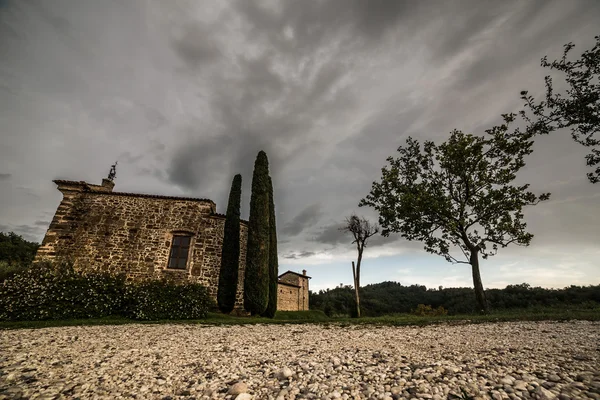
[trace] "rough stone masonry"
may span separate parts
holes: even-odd
[[[51,259],[61,262],[71,262],[76,270],[89,270],[125,273],[129,280],[157,279],[164,278],[179,282],[188,281],[203,284],[216,300],[224,230],[225,216],[217,213],[215,203],[208,199],[114,192],[114,181],[104,178],[100,186],[80,181],[54,180],[63,197],[36,256],[36,261]],[[293,310],[308,309],[308,277],[288,271],[281,278],[291,274],[297,278],[292,282],[281,282],[279,290],[278,309]],[[246,248],[248,229],[246,221],[241,221],[239,274],[236,309],[243,308],[243,284],[246,261]]]

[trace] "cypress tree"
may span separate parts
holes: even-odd
[[[244,285],[244,308],[253,315],[260,315],[265,312],[269,299],[269,197],[268,180],[269,176],[267,155],[264,151],[260,151],[257,156],[254,167],[253,175],[248,228],[247,255]]]
[[[239,265],[240,247],[240,214],[241,192],[242,178],[240,174],[236,174],[233,179],[230,191],[225,223],[224,228],[224,235],[222,248],[221,263],[218,287],[217,300],[219,309],[224,313],[230,313],[233,309],[235,305],[237,289]]]
[[[277,244],[277,240],[275,216],[275,211],[273,195],[273,189],[271,177],[268,178],[269,186],[269,300],[267,308],[264,314],[265,317],[273,318],[277,310],[278,280],[278,265]]]

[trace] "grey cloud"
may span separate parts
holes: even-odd
[[[0,181],[6,181],[10,179],[12,175],[11,173],[0,173]]]
[[[322,228],[320,232],[314,234],[314,236],[309,240],[323,244],[336,245],[346,243],[351,243],[352,240],[348,233],[341,230],[345,224],[342,222],[326,226]]]
[[[365,1],[357,0],[331,0],[329,1],[301,2],[281,2],[274,8],[265,7],[256,2],[241,1],[236,4],[238,10],[255,29],[255,33],[266,36],[270,33],[274,44],[279,44],[282,50],[302,49],[320,44],[346,29],[356,30],[360,35],[350,35],[358,38],[379,39],[386,30],[395,25],[401,20],[406,20],[420,8],[420,2],[414,1],[398,1],[376,0]],[[290,26],[294,33],[293,47],[288,47],[282,34],[286,26]]]
[[[0,224],[0,232],[13,232],[20,235],[25,239],[29,241],[37,242],[43,237],[45,230],[39,227],[22,224],[13,225],[11,224]]]
[[[179,56],[192,67],[195,67],[209,63],[215,62],[221,55],[218,44],[214,42],[211,28],[199,23],[188,23],[183,29],[182,34],[178,37],[173,39],[174,48]]]
[[[310,257],[316,254],[315,252],[307,251],[301,251],[303,252],[293,253],[287,254],[283,256],[283,258],[288,259],[298,259]]]
[[[289,222],[285,224],[281,231],[284,235],[291,236],[296,236],[308,227],[315,224],[319,219],[322,214],[321,207],[320,203],[316,203],[309,206],[304,209],[299,213]]]
[[[47,227],[51,224],[50,223],[49,221],[42,220],[38,220],[34,222],[34,225],[38,226]]]

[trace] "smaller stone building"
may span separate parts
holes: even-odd
[[[280,275],[279,276],[277,309],[283,311],[300,311],[309,310],[309,281],[310,277],[306,275],[306,270],[303,270],[301,274],[292,271],[288,271]]]

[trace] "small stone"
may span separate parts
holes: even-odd
[[[246,383],[242,382],[237,382],[229,388],[227,394],[234,395],[238,395],[247,392],[248,389]]]
[[[235,400],[248,400],[252,399],[253,396],[248,393],[241,393],[235,397]]]
[[[504,385],[508,385],[512,386],[514,381],[515,380],[509,377],[505,377],[501,379],[498,381]]]
[[[538,386],[536,389],[535,394],[537,399],[542,400],[551,400],[556,399],[557,396],[553,393],[542,386]]]
[[[513,387],[515,390],[522,391],[527,391],[527,383],[521,380],[516,380],[513,385]]]
[[[558,375],[554,374],[550,374],[547,379],[552,382],[560,382],[561,380],[561,379]]]
[[[284,367],[280,372],[279,374],[280,378],[285,379],[286,379],[292,376],[293,375],[293,371],[289,368],[288,367]]]

